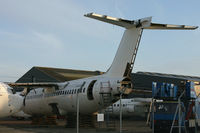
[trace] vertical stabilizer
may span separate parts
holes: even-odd
[[[128,77],[131,71],[132,71],[133,63],[134,63],[132,59],[136,57],[137,49],[138,48],[143,29],[142,28],[138,28],[134,27],[130,29],[126,29],[124,33],[119,46],[117,52],[113,61],[112,64],[108,70],[106,74],[111,76],[115,76],[117,77],[119,76]]]
[[[106,73],[107,76],[118,77],[129,77],[132,70],[133,66],[136,56],[140,41],[143,29],[160,29],[165,30],[165,29],[169,30],[173,30],[177,29],[182,30],[192,30],[198,28],[197,26],[176,25],[166,24],[151,23],[151,17],[144,18],[136,20],[127,20],[119,18],[110,17],[105,15],[101,15],[93,13],[91,13],[84,15],[87,17],[93,18],[101,21],[116,25],[122,27],[126,29],[124,33],[118,49],[114,59],[110,67]]]

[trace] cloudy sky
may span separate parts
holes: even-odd
[[[199,9],[200,1],[197,0],[190,1],[186,0],[169,1],[159,0],[85,0],[12,0],[0,0],[0,81],[15,81],[34,66],[65,68],[87,70],[95,70],[106,71],[112,62],[122,35],[124,30],[123,28],[96,21],[85,17],[83,15],[91,12],[129,19],[136,19],[151,16],[153,17],[153,22],[168,23],[173,24],[200,25]],[[200,29],[193,31],[154,31],[148,30],[144,31],[140,45],[134,68],[134,72],[141,71],[167,73],[186,75],[200,76]]]

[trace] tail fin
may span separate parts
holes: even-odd
[[[112,24],[123,27],[126,29],[124,33],[119,46],[116,54],[111,66],[106,73],[108,76],[121,77],[129,77],[133,67],[135,60],[140,41],[142,34],[143,29],[173,29],[192,30],[198,28],[197,26],[174,25],[164,24],[151,23],[151,17],[144,18],[137,20],[127,20],[119,18],[115,18],[104,15],[101,15],[93,13],[91,13],[84,15],[87,17],[93,18],[98,20]]]

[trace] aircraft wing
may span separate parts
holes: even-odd
[[[56,90],[65,88],[69,83],[68,82],[62,83],[47,83],[49,82],[45,83],[46,82],[42,83],[7,83],[9,86],[14,87],[29,88],[55,88]]]

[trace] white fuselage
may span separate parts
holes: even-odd
[[[0,117],[4,117],[12,115],[14,113],[18,112],[22,108],[23,98],[17,94],[13,94],[10,87],[3,83],[0,83]]]
[[[123,116],[137,116],[144,117],[148,111],[151,100],[151,98],[132,98],[130,99],[121,99],[121,107]],[[120,112],[120,100],[119,100],[112,105],[113,109],[113,115],[119,116]],[[108,110],[110,107],[112,106],[108,107]]]
[[[112,94],[113,95],[119,94],[120,82],[124,79],[122,78],[108,78],[102,75],[99,76],[71,81],[70,81],[65,84],[68,84],[65,88],[57,90],[48,88],[38,88],[34,90],[31,90],[28,94],[25,99],[25,104],[23,110],[26,113],[32,115],[50,115],[53,113],[52,110],[52,106],[49,105],[52,104],[56,104],[59,111],[61,115],[64,115],[71,112],[76,112],[77,104],[76,105],[77,100],[77,96],[78,96],[79,100],[79,104],[80,112],[83,113],[92,113],[98,110],[101,103],[100,95],[101,87],[101,83],[109,82],[110,83],[110,87],[109,87]],[[78,90],[85,81],[85,83],[77,95],[77,92]]]

